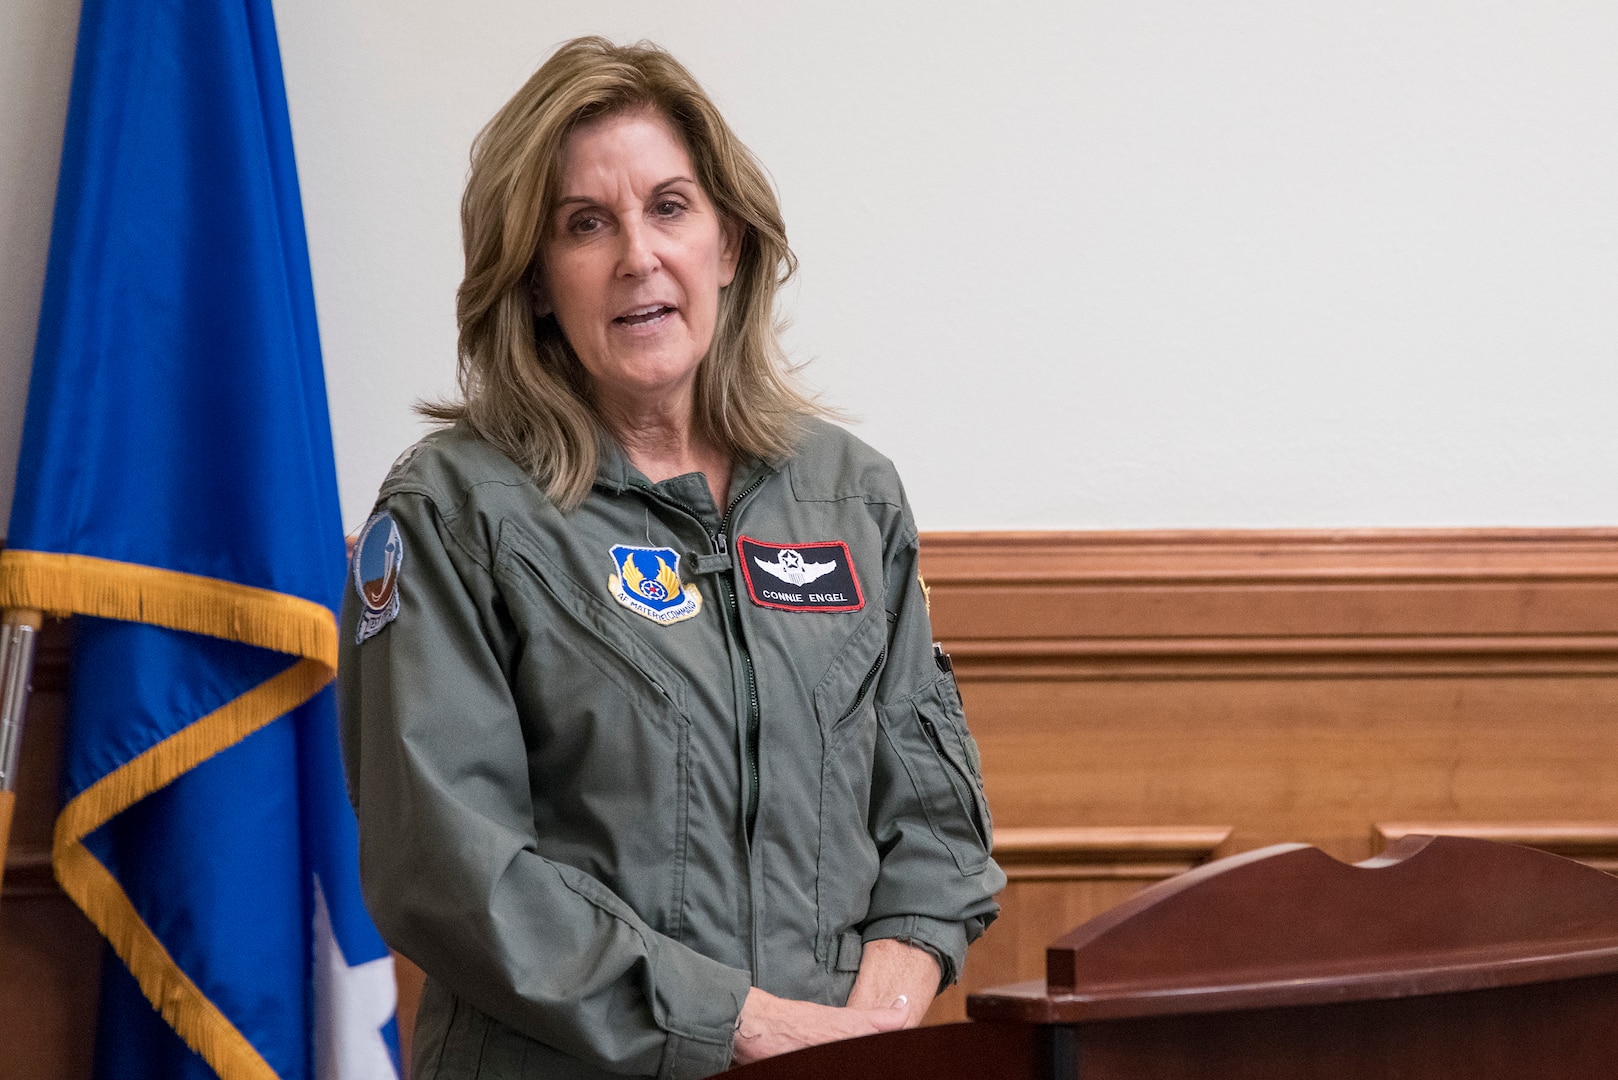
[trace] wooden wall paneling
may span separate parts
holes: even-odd
[[[998,826],[1016,829],[1229,823],[1231,831],[1214,856],[1287,840],[1314,843],[1342,860],[1359,861],[1381,847],[1375,823],[1496,822],[1518,837],[1571,823],[1618,821],[1618,530],[1438,530],[1409,532],[1265,532],[923,535],[921,556],[937,634],[952,655]],[[1040,956],[1020,942],[1017,926],[1091,914],[1122,897],[1092,879],[1082,900],[1056,886],[1014,881],[1002,897],[1005,914],[974,949],[965,977],[990,969],[1002,983],[1041,976]],[[1574,857],[1605,858],[1592,839]]]
[[[1508,530],[1359,533],[1268,533],[926,534],[922,559],[937,628],[974,680],[1229,678],[1413,674],[1531,674],[1611,676],[1618,673],[1618,530],[1512,531]]]
[[[1037,880],[1159,880],[1188,870],[1201,863],[1230,836],[1231,829],[1226,826],[1196,827],[1104,827],[999,828],[994,836],[993,855],[1010,881]]]
[[[1508,821],[1611,820],[1618,810],[1618,680],[1478,679],[1397,677],[1388,679],[1202,680],[1037,683],[963,682],[963,695],[983,752],[985,784],[998,822],[1034,825],[1226,821],[1234,826],[1229,852],[1292,839],[1314,843],[1340,858],[1354,860],[1372,855],[1371,828],[1376,821]]]
[[[103,944],[99,933],[55,883],[50,861],[52,832],[60,801],[60,747],[66,711],[69,623],[48,621],[36,652],[32,694],[23,732],[17,806],[0,899],[0,1073],[30,1080],[87,1080],[90,1076]]]

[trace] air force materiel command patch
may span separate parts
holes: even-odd
[[[618,571],[608,577],[608,589],[613,598],[633,612],[662,625],[669,625],[692,617],[700,612],[702,600],[694,584],[683,584],[679,576],[679,555],[669,548],[616,545],[609,550]]]
[[[356,644],[362,643],[398,616],[400,610],[399,577],[402,568],[403,546],[396,525],[386,511],[372,516],[362,529],[356,542],[353,559],[354,586],[363,606],[356,633]]]
[[[858,611],[864,606],[864,599],[847,544],[840,540],[788,545],[768,543],[743,536],[736,539],[742,572],[751,599],[756,605],[783,610],[836,613]]]

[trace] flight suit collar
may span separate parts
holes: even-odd
[[[595,483],[597,487],[619,495],[632,488],[649,489],[670,500],[686,506],[702,518],[712,517],[716,522],[723,516],[723,508],[715,505],[705,481],[699,473],[683,474],[655,484],[630,462],[618,441],[604,434],[598,444],[598,467]],[[753,455],[747,455],[738,462],[732,473],[731,498],[753,484],[760,476],[781,471],[781,463],[768,461]]]

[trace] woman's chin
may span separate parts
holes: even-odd
[[[699,361],[663,359],[659,361],[646,361],[618,366],[592,374],[592,381],[598,401],[610,407],[617,405],[654,406],[676,403],[684,399],[689,403]]]

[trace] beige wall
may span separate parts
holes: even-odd
[[[418,431],[409,403],[450,388],[458,256],[456,205],[471,135],[559,40],[586,31],[661,40],[690,64],[774,173],[804,270],[787,297],[792,352],[827,398],[862,415],[861,433],[899,461],[924,528],[1599,524],[1618,520],[1618,200],[1618,7],[1595,3],[1330,2],[978,3],[764,5],[717,0],[599,5],[490,0],[455,3],[277,0],[310,235],[346,519],[358,523],[387,464]],[[77,6],[70,0],[13,0],[0,10],[0,497],[8,501]]]

